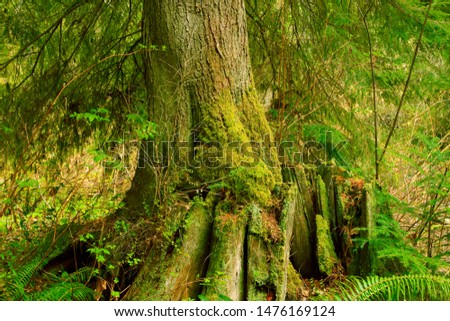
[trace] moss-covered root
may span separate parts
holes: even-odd
[[[294,218],[297,207],[298,190],[294,185],[287,193],[284,201],[283,208],[277,222],[275,218],[269,214],[264,213],[255,205],[249,207],[251,219],[249,225],[248,244],[247,300],[285,300],[287,291],[288,275],[288,266],[291,264],[289,259],[290,255],[290,242],[293,232]]]
[[[209,236],[212,224],[210,214],[207,208],[199,204],[195,204],[190,210],[184,226],[184,232],[181,238],[165,255],[161,255],[156,260],[149,257],[126,297],[129,300],[182,300],[190,298],[197,298],[200,290],[200,282],[199,275],[201,275],[208,253]]]
[[[205,280],[203,281],[204,287],[203,294],[210,300],[218,299],[218,295],[224,295],[234,300],[244,300],[244,278],[245,274],[244,263],[244,248],[247,220],[243,212],[229,212],[216,210],[213,231],[213,239],[209,265]],[[219,203],[216,208],[226,208]]]
[[[265,301],[271,290],[272,284],[270,272],[269,251],[266,243],[257,235],[250,234],[248,237],[248,256],[247,295],[247,300],[252,301]]]
[[[338,264],[338,259],[334,247],[331,236],[330,227],[328,221],[321,215],[316,215],[316,221],[317,229],[316,233],[317,239],[317,255],[319,267],[320,272],[327,275],[331,275],[334,267]]]

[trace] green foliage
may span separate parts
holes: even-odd
[[[89,233],[79,236],[81,242],[85,243],[88,247],[86,251],[95,259],[93,265],[96,269],[93,269],[94,275],[98,276],[104,280],[109,290],[110,300],[117,300],[120,296],[124,282],[123,277],[123,271],[130,271],[138,268],[142,260],[138,257],[137,250],[136,234],[131,225],[123,220],[117,220],[114,226],[114,230],[106,235],[93,235]]]
[[[350,164],[349,159],[352,157],[348,145],[348,139],[339,131],[326,125],[318,124],[308,124],[303,126],[303,140],[305,143],[305,147],[308,152],[312,152],[316,154],[312,158],[317,164],[333,160],[333,158],[338,166],[349,166]]]
[[[3,295],[0,298],[3,300],[20,300],[26,298],[25,288],[28,284],[33,276],[41,265],[42,264],[40,256],[16,270],[12,268],[9,274],[5,274],[1,277],[5,278],[6,284]]]
[[[346,160],[349,164],[363,168],[367,174],[374,168],[374,141],[372,88],[371,62],[374,67],[379,142],[383,141],[393,121],[392,106],[396,106],[404,83],[426,9],[422,1],[383,1],[376,2],[349,1],[331,1],[312,4],[307,1],[286,1],[281,5],[275,1],[258,2],[246,1],[252,64],[258,89],[263,93],[274,128],[281,140],[296,141],[308,125],[321,124],[338,130],[350,144],[345,147],[352,150]],[[416,117],[419,110],[431,110],[443,120],[449,118],[442,115],[448,111],[449,77],[449,44],[450,30],[448,6],[446,1],[434,1],[422,41],[406,101],[411,108],[404,108],[400,117],[399,127],[406,126],[408,130],[397,138],[405,137],[411,130],[410,121],[430,127],[427,117]],[[446,134],[448,126],[438,125],[441,137]],[[371,39],[371,49],[367,40],[368,32]],[[363,16],[369,26],[366,31]],[[369,56],[370,49],[373,53],[372,62]]]
[[[4,283],[0,297],[1,300],[24,300],[41,301],[82,300],[93,300],[94,296],[94,291],[85,285],[94,275],[92,268],[82,268],[75,272],[70,274],[64,273],[60,276],[51,275],[51,280],[43,290],[36,291],[30,284],[34,276],[39,275],[43,266],[48,262],[40,257],[36,258],[24,264],[16,269],[10,265],[10,272],[0,275]]]
[[[397,199],[388,193],[376,190],[375,194],[376,202],[376,211],[373,218],[374,222],[373,226],[368,229],[358,229],[362,231],[370,232],[368,238],[357,238],[353,241],[361,248],[368,244],[372,258],[372,273],[379,275],[386,275],[403,274],[407,273],[412,274],[423,274],[436,271],[438,268],[446,265],[445,263],[437,259],[425,257],[416,249],[406,242],[406,233],[400,226],[398,222],[393,219],[390,208],[399,203]]]
[[[88,287],[84,284],[76,282],[72,282],[70,283],[59,283],[49,286],[43,290],[39,292],[32,293],[26,297],[27,300],[36,301],[88,301],[94,299],[94,291]]]
[[[74,118],[77,120],[86,120],[90,125],[94,122],[103,122],[101,121],[107,122],[111,120],[108,117],[109,112],[107,109],[103,108],[99,108],[97,109],[92,109],[88,112],[83,113],[79,113],[75,112],[69,116],[72,118]]]
[[[433,275],[413,275],[394,276],[388,277],[371,276],[366,278],[350,277],[346,280],[338,284],[338,289],[326,295],[329,299],[351,301],[401,301],[406,300],[410,301],[425,300],[449,300],[450,296],[450,279],[446,277]]]
[[[156,136],[157,132],[157,125],[153,122],[147,120],[142,117],[141,115],[137,114],[128,114],[127,119],[130,123],[134,125],[134,129],[136,132],[139,139],[149,140],[154,138]]]
[[[122,162],[110,161],[110,151],[96,147],[112,141],[133,145],[137,141],[157,138],[164,125],[152,122],[148,97],[160,94],[148,92],[146,57],[149,51],[167,51],[166,45],[142,45],[142,1],[29,1],[24,5],[6,1],[0,12],[0,142],[0,194],[1,204],[0,233],[20,241],[1,245],[2,266],[0,285],[3,299],[92,299],[92,290],[85,286],[93,273],[87,269],[51,279],[41,292],[36,292],[32,285],[48,260],[38,253],[27,264],[21,261],[22,254],[39,245],[41,236],[51,230],[56,240],[64,224],[82,223],[103,217],[121,207],[120,194],[107,181],[113,178],[97,166],[101,163],[115,169],[126,169]],[[317,159],[333,159],[340,165],[352,164],[368,176],[372,167],[373,141],[372,111],[370,98],[372,65],[375,75],[380,141],[385,138],[393,123],[392,106],[396,106],[425,11],[424,1],[333,1],[313,3],[309,1],[247,1],[247,5],[252,65],[256,87],[263,93],[277,141],[305,142],[314,142],[323,149]],[[360,246],[368,245],[372,254],[374,272],[389,276],[396,273],[416,273],[415,277],[400,279],[393,277],[365,280],[368,292],[382,292],[374,283],[398,288],[396,299],[411,297],[404,288],[413,284],[424,289],[425,298],[432,298],[433,290],[421,282],[438,282],[423,275],[445,265],[431,256],[448,257],[448,229],[450,174],[448,170],[449,155],[450,13],[447,0],[435,0],[433,4],[408,93],[396,133],[398,155],[388,151],[383,178],[390,184],[392,176],[411,182],[399,191],[407,190],[409,203],[401,202],[385,194],[377,195],[378,207],[373,228],[367,238],[355,240]],[[97,265],[111,280],[111,297],[120,297],[118,269],[140,265],[133,239],[139,239],[128,222],[119,219],[114,226],[117,238],[87,234],[79,238],[88,245]],[[275,183],[274,173],[262,162],[254,166],[234,168],[223,182],[210,186],[211,192],[223,192],[228,199],[217,206],[217,211],[232,212],[239,205],[254,201],[262,207],[270,207]],[[247,141],[247,135],[259,124],[256,115],[250,115],[245,129],[235,120],[241,109],[227,97],[223,97],[204,115],[205,141]],[[395,221],[391,212],[404,215],[412,242],[419,250],[405,243],[407,235]],[[171,243],[178,228],[170,226],[161,236]],[[409,166],[409,173],[394,165],[400,156]],[[90,154],[80,153],[75,161],[68,161],[77,148],[88,149]],[[176,204],[175,196],[168,202],[158,201],[161,210]],[[318,229],[322,235],[330,229],[319,217]],[[153,214],[153,202],[143,206],[148,218]],[[166,185],[162,187],[165,194],[177,194]],[[322,270],[329,272],[332,264],[321,264]],[[368,26],[367,31],[361,19],[364,13]],[[116,137],[124,132],[131,132],[130,137]],[[350,142],[343,148],[337,148],[342,141]],[[204,204],[202,199],[194,198],[193,203]],[[373,41],[369,48],[366,30]],[[158,184],[168,180],[161,174]],[[375,54],[370,62],[369,49]],[[183,86],[190,81],[183,76]]]
[[[446,238],[449,235],[446,229],[446,221],[450,212],[448,205],[450,198],[450,173],[448,165],[450,160],[450,151],[444,138],[428,135],[424,129],[413,134],[411,141],[411,147],[406,151],[398,156],[410,166],[414,178],[409,184],[410,193],[415,200],[407,204],[397,202],[396,207],[397,211],[414,219],[417,223],[413,225],[409,228],[409,234],[415,244],[422,244],[423,250],[430,257],[436,255],[440,256],[446,250],[441,248],[441,244],[446,242]],[[440,229],[444,232],[438,234],[433,232]]]

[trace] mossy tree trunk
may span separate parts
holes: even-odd
[[[146,70],[150,119],[158,124],[159,137],[154,141],[142,143],[139,162],[131,189],[127,192],[125,215],[131,217],[144,214],[162,218],[166,239],[153,248],[127,297],[129,299],[182,299],[199,295],[198,285],[202,282],[204,294],[213,297],[222,294],[235,299],[244,299],[247,286],[245,261],[248,257],[248,222],[251,215],[248,206],[252,203],[262,213],[271,201],[271,191],[281,178],[275,152],[262,144],[271,141],[271,132],[262,107],[257,98],[250,69],[245,8],[242,0],[225,1],[217,0],[202,2],[194,1],[146,0],[144,4],[143,25],[145,42],[149,51],[146,57]],[[162,185],[171,184],[179,190],[206,186],[222,181],[223,186],[210,190],[206,198],[182,215],[179,209],[163,208],[169,197]],[[153,152],[160,149],[164,163],[156,167]]]
[[[308,277],[332,274],[339,270],[340,238],[336,238],[336,224],[340,225],[342,213],[335,204],[334,195],[318,175],[304,172],[300,166],[283,172],[284,184],[277,158],[277,152],[272,144],[272,134],[253,84],[248,51],[246,16],[243,0],[212,0],[207,2],[170,0],[145,0],[143,18],[144,40],[148,49],[145,59],[145,70],[148,88],[149,118],[158,124],[158,136],[151,142],[142,142],[138,166],[131,188],[125,197],[126,208],[120,213],[129,219],[140,218],[150,221],[148,233],[155,239],[140,271],[125,299],[132,300],[169,300],[196,299],[200,294],[214,300],[224,295],[234,300],[269,300],[300,299],[302,290],[298,272]]]
[[[149,119],[158,124],[158,137],[156,141],[143,142],[136,177],[127,198],[128,207],[140,214],[142,202],[153,206],[153,198],[158,198],[161,177],[165,175],[165,170],[172,165],[180,169],[195,170],[194,178],[205,181],[221,177],[225,173],[220,169],[234,167],[244,161],[255,162],[255,157],[244,160],[239,156],[241,147],[252,156],[262,156],[259,151],[254,154],[252,146],[241,143],[269,141],[271,133],[262,108],[258,101],[253,83],[250,67],[244,2],[240,0],[226,1],[215,0],[204,3],[196,1],[159,1],[145,0],[144,4],[143,21],[143,37],[148,51],[145,58],[145,71],[149,93],[148,98]],[[206,144],[214,147],[213,156],[211,151]],[[208,161],[211,156],[216,157],[215,161]]]

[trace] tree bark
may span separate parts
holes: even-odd
[[[250,68],[244,0],[212,0],[207,2],[170,0],[148,0],[144,2],[143,26],[145,43],[149,49],[145,58],[150,119],[159,125],[158,139],[142,143],[138,167],[130,190],[127,195],[124,215],[150,218],[161,223],[149,226],[149,234],[158,235],[160,241],[151,248],[140,271],[126,297],[130,300],[172,300],[197,299],[200,294],[214,300],[226,296],[234,300],[283,300],[287,297],[300,298],[302,292],[298,271],[307,277],[331,275],[339,270],[340,239],[333,232],[342,220],[335,204],[331,173],[327,174],[328,190],[319,175],[312,171],[308,179],[302,167],[287,170],[284,185],[275,147],[271,145],[272,134],[254,87]],[[197,192],[197,196],[184,203],[179,195],[187,190]],[[154,152],[162,155],[157,159],[152,156]]]
[[[131,188],[127,194],[125,215],[133,217],[145,214],[171,222],[172,240],[152,251],[127,297],[131,299],[166,299],[177,300],[195,296],[193,284],[203,283],[203,293],[211,297],[223,294],[235,299],[245,299],[246,280],[244,259],[247,255],[248,204],[258,204],[262,212],[271,198],[271,190],[281,179],[275,151],[264,147],[262,143],[271,141],[271,132],[262,107],[257,98],[250,69],[245,8],[242,0],[225,1],[215,0],[205,2],[164,0],[148,0],[144,2],[143,25],[145,44],[149,50],[145,58],[150,120],[157,123],[159,131],[157,140],[142,143],[138,166]],[[200,213],[209,213],[209,220],[191,208],[187,217],[196,221],[195,229],[203,236],[195,236],[192,226],[186,227],[185,217],[169,210],[160,210],[170,195],[162,195],[166,186],[171,184],[181,190],[185,187],[205,186],[221,181],[228,185],[226,191],[210,191]],[[163,150],[163,163],[156,167],[153,151]],[[177,263],[176,270],[166,266],[168,262]],[[230,172],[239,169],[232,178],[227,178]],[[194,241],[196,237],[202,241]]]

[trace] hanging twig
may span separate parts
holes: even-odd
[[[370,34],[366,19],[367,15],[370,11],[373,5],[373,1],[372,3],[364,15],[359,6],[357,6],[362,18],[366,31],[368,39],[369,51],[369,55],[371,70],[373,103],[373,112],[374,134],[374,149],[375,149],[374,153],[375,177],[378,182],[379,176],[379,170],[378,147],[378,124],[377,120],[378,114],[377,115],[376,93],[376,89],[374,68],[374,64],[373,51],[372,47]]]
[[[416,45],[415,50],[409,71],[409,73],[405,85],[399,104],[396,113],[392,126],[378,162],[380,163],[384,156],[398,121],[398,117],[408,88],[416,58],[418,53],[418,51],[424,31],[428,18],[431,7],[433,1],[430,0],[425,17],[424,22],[422,25],[421,31]]]

